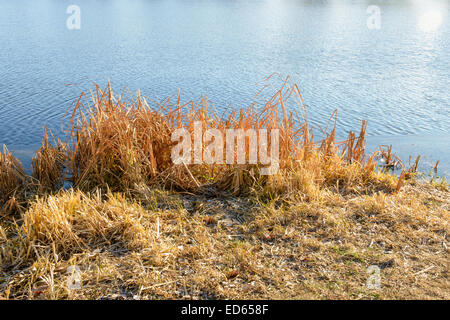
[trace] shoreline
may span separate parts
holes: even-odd
[[[414,161],[417,156],[421,156],[418,171],[427,177],[431,171],[436,162],[439,161],[437,175],[450,181],[450,155],[442,154],[441,150],[450,150],[450,143],[444,134],[437,135],[436,134],[423,134],[402,135],[398,136],[392,135],[375,136],[367,135],[366,140],[366,147],[369,154],[377,150],[380,145],[392,145],[395,154],[407,165],[410,157]],[[6,145],[12,154],[21,161],[27,171],[31,166],[31,160],[36,150],[40,148],[40,144],[34,145]],[[399,175],[401,170],[397,170]]]
[[[71,134],[66,141],[53,140],[46,130],[41,147],[35,151],[31,171],[27,174],[18,160],[5,148],[0,155],[0,299],[394,299],[449,299],[448,284],[450,192],[445,179],[422,182],[415,166],[404,167],[400,176],[378,168],[375,157],[366,153],[366,121],[358,133],[351,132],[344,142],[336,141],[334,127],[320,145],[314,142],[306,121],[298,126],[285,111],[283,99],[299,93],[296,85],[289,85],[286,78],[286,84],[268,101],[260,115],[249,109],[222,119],[210,113],[202,100],[187,115],[180,112],[180,102],[161,111],[152,110],[139,94],[131,106],[113,94],[110,86],[103,91],[97,86],[92,108],[82,113],[83,105],[76,105],[72,114],[81,113],[70,129]],[[198,121],[202,121],[202,127],[223,133],[230,129],[259,129],[276,130],[279,140],[270,140],[271,160],[275,149],[277,171],[267,175],[260,174],[258,169],[267,168],[267,164],[174,164],[169,145],[173,146],[172,134],[181,127],[195,136]],[[252,150],[250,140],[232,148],[232,157]],[[381,154],[387,165],[395,167],[397,159],[390,152]],[[375,283],[368,282],[374,269],[380,277]],[[69,181],[73,188],[64,188]]]

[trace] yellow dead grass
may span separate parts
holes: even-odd
[[[334,123],[321,142],[315,143],[299,88],[287,77],[278,91],[259,109],[255,106],[219,117],[205,99],[183,103],[180,98],[150,105],[140,93],[128,100],[121,95],[114,95],[110,85],[103,91],[97,85],[89,103],[83,93],[72,111],[65,141],[56,140],[45,130],[43,142],[32,161],[31,175],[27,175],[19,162],[5,148],[0,155],[0,204],[3,216],[0,220],[0,296],[6,298],[142,298],[251,299],[342,298],[448,298],[448,243],[449,197],[446,183],[420,184],[414,180],[418,160],[398,178],[387,171],[377,169],[376,156],[382,156],[391,167],[397,163],[391,149],[370,155],[365,152],[366,121],[357,135],[351,131],[347,140],[339,142],[335,139],[336,113],[330,119]],[[196,120],[201,122],[203,130],[216,129],[223,133],[228,129],[278,129],[280,133],[280,169],[276,174],[265,176],[258,174],[261,163],[239,165],[173,164],[170,157],[172,131],[183,126],[192,134]],[[365,288],[366,270],[371,264],[383,268],[384,286],[378,293]],[[67,268],[76,265],[81,269],[82,289],[73,292],[67,285]],[[64,184],[72,184],[71,190],[60,190]],[[297,112],[287,112],[297,105]]]

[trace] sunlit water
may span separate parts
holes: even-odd
[[[27,164],[32,151],[39,145],[44,124],[60,135],[61,121],[65,112],[81,91],[91,88],[93,82],[105,85],[109,78],[115,88],[129,87],[132,92],[139,89],[147,96],[158,100],[177,93],[179,87],[185,100],[194,99],[206,94],[219,111],[227,111],[231,103],[236,107],[248,106],[261,86],[261,81],[273,72],[291,76],[299,85],[308,108],[310,120],[314,126],[325,125],[334,109],[338,109],[338,137],[345,137],[349,130],[359,130],[362,118],[368,120],[369,147],[374,148],[378,144],[392,144],[405,160],[410,155],[422,154],[423,170],[428,170],[431,163],[440,160],[440,173],[450,177],[450,104],[450,1],[374,1],[294,1],[205,0],[177,1],[123,0],[119,1],[71,0],[0,0],[0,144],[6,143]],[[66,29],[67,7],[76,3],[81,9],[81,30]],[[381,13],[381,29],[368,29],[368,5],[378,5]]]

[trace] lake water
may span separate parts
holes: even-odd
[[[119,0],[115,1],[95,0],[0,0],[0,144],[7,144],[25,163],[29,162],[31,151],[39,146],[44,124],[59,135],[64,113],[81,91],[91,89],[93,81],[104,86],[110,78],[114,88],[120,89],[126,86],[132,91],[139,89],[147,96],[158,100],[177,93],[179,87],[185,100],[196,99],[206,94],[218,109],[224,111],[232,104],[236,107],[247,106],[261,87],[261,81],[274,72],[291,76],[300,86],[313,125],[325,125],[334,109],[338,109],[338,137],[345,137],[349,130],[358,130],[363,119],[368,119],[369,146],[373,148],[378,144],[392,144],[404,159],[422,153],[423,170],[429,170],[429,164],[441,159],[440,174],[450,176],[450,1],[415,0],[379,1],[351,1],[273,0],[269,1],[211,0]],[[68,30],[66,8],[73,3],[81,8],[81,30]],[[377,5],[380,11],[380,29],[370,29],[367,22],[377,18],[373,11],[367,12],[368,5]]]

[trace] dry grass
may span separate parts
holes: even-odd
[[[173,189],[195,192],[201,192],[210,187],[235,194],[244,194],[256,188],[258,192],[270,185],[269,192],[284,193],[296,190],[298,186],[311,185],[302,189],[307,192],[331,185],[351,191],[355,188],[362,188],[369,192],[381,189],[391,191],[395,189],[394,180],[375,172],[375,154],[368,157],[365,152],[365,135],[367,122],[363,122],[361,131],[358,137],[351,131],[348,140],[341,142],[335,142],[335,126],[325,133],[326,137],[320,144],[315,143],[309,129],[304,104],[298,87],[287,78],[277,92],[261,107],[254,106],[231,113],[226,117],[218,117],[205,98],[195,102],[181,103],[180,95],[174,104],[170,98],[149,108],[147,100],[138,93],[137,97],[127,102],[122,95],[114,95],[110,86],[103,91],[97,86],[95,92],[91,94],[93,105],[85,105],[81,96],[72,114],[70,131],[71,137],[67,143],[69,151],[68,156],[73,182],[76,187],[87,191],[106,186],[116,191],[125,191],[140,183],[163,186]],[[264,177],[257,174],[260,165],[208,165],[202,164],[174,165],[170,157],[171,135],[176,128],[185,128],[194,137],[194,122],[201,122],[202,134],[208,129],[217,129],[225,136],[226,129],[268,129],[278,129],[280,133],[280,172],[275,176]],[[287,111],[288,106],[295,107],[296,114]],[[245,154],[249,153],[249,142],[245,141]]]
[[[37,183],[40,193],[53,192],[58,190],[63,187],[65,178],[64,174],[65,170],[64,166],[66,161],[66,144],[52,137],[55,142],[55,146],[53,146],[49,140],[48,132],[47,128],[44,128],[44,136],[41,147],[36,153],[32,160],[32,168],[31,170],[32,176]]]
[[[333,186],[345,192],[363,191],[368,193],[381,190],[392,191],[402,185],[394,178],[376,171],[376,153],[369,156],[365,152],[365,137],[367,124],[364,120],[358,137],[351,131],[347,140],[340,142],[335,141],[336,112],[330,119],[334,119],[334,125],[322,131],[325,139],[316,143],[308,125],[305,107],[298,86],[287,77],[279,88],[263,106],[252,105],[248,108],[219,117],[206,99],[182,103],[179,95],[175,103],[169,98],[151,106],[139,92],[135,98],[125,99],[122,94],[114,95],[110,85],[103,91],[97,85],[89,102],[83,92],[72,111],[66,141],[50,143],[46,128],[42,146],[33,159],[31,181],[40,189],[38,193],[55,192],[66,182],[81,190],[90,192],[98,188],[125,192],[140,184],[199,193],[224,191],[237,195],[254,191],[275,195],[303,191],[305,197],[316,197],[321,188]],[[202,133],[209,129],[217,130],[226,136],[226,129],[241,129],[245,132],[250,129],[279,130],[279,163],[280,169],[276,175],[264,176],[259,175],[259,169],[265,166],[259,162],[255,164],[187,164],[174,165],[171,159],[172,134],[176,128],[185,128],[194,140],[194,123],[201,123]],[[246,138],[244,154],[249,154],[250,142]]]
[[[3,148],[3,152],[0,152],[0,213],[4,214],[14,212],[21,210],[21,204],[24,194],[24,187],[27,178],[24,170],[19,160],[12,155],[4,145]]]
[[[310,131],[302,98],[297,86],[287,79],[265,104],[218,117],[206,99],[185,103],[168,99],[151,106],[139,92],[136,98],[125,99],[122,95],[114,95],[110,85],[103,91],[97,85],[89,103],[83,93],[72,112],[65,142],[51,138],[46,129],[42,146],[33,159],[30,177],[26,175],[20,163],[5,149],[0,155],[0,203],[5,214],[0,220],[0,297],[19,299],[115,298],[260,299],[306,299],[449,298],[448,261],[449,186],[444,182],[420,183],[415,181],[418,160],[398,178],[385,170],[377,169],[376,157],[383,157],[386,169],[402,165],[389,147],[371,155],[365,153],[366,121],[357,135],[351,131],[346,141],[335,141],[336,112],[330,119],[330,124],[323,132],[325,139],[317,143]],[[203,130],[216,129],[224,133],[226,129],[278,129],[280,133],[280,171],[266,177],[257,173],[262,164],[242,165],[173,164],[170,157],[172,131],[183,126],[193,135],[195,121],[201,121]],[[371,264],[381,267],[382,288],[374,291],[366,287],[367,269]],[[70,289],[69,283],[75,266],[80,269],[81,289]],[[72,183],[72,190],[60,190],[65,183]],[[288,113],[295,105],[298,113]]]
[[[22,226],[4,225],[0,242],[2,250],[2,271],[0,275],[0,291],[5,297],[19,299],[97,299],[101,298],[124,299],[357,299],[450,299],[448,272],[448,243],[450,201],[447,193],[422,184],[412,185],[408,183],[399,194],[343,195],[327,190],[319,200],[303,202],[275,199],[269,202],[259,202],[252,198],[207,198],[200,196],[175,194],[142,186],[134,192],[134,198],[139,200],[140,205],[118,194],[88,196],[78,191],[70,191],[36,200],[25,214]],[[381,286],[379,290],[366,288],[367,267],[375,265],[381,268]],[[81,289],[70,290],[68,269],[71,265],[80,269]]]
[[[79,191],[75,192],[70,191],[61,193],[55,196],[50,196],[38,199],[31,206],[24,216],[22,228],[24,236],[31,245],[36,244],[54,244],[57,251],[68,255],[73,252],[78,252],[88,249],[93,246],[107,246],[117,243],[122,243],[128,247],[133,248],[147,241],[149,235],[142,224],[152,222],[151,216],[139,206],[128,203],[118,195],[109,194],[104,202],[100,192],[92,196],[86,196]]]
[[[81,189],[90,190],[100,187],[106,187],[116,190],[126,190],[138,183],[144,182],[154,178],[158,171],[164,170],[170,163],[170,147],[171,143],[169,125],[159,112],[149,109],[144,99],[138,95],[137,100],[130,105],[125,104],[121,95],[114,97],[110,87],[103,92],[97,85],[96,92],[92,95],[93,106],[86,107],[79,101],[75,108],[71,119],[72,123],[68,157],[72,174],[72,181],[75,186]]]

